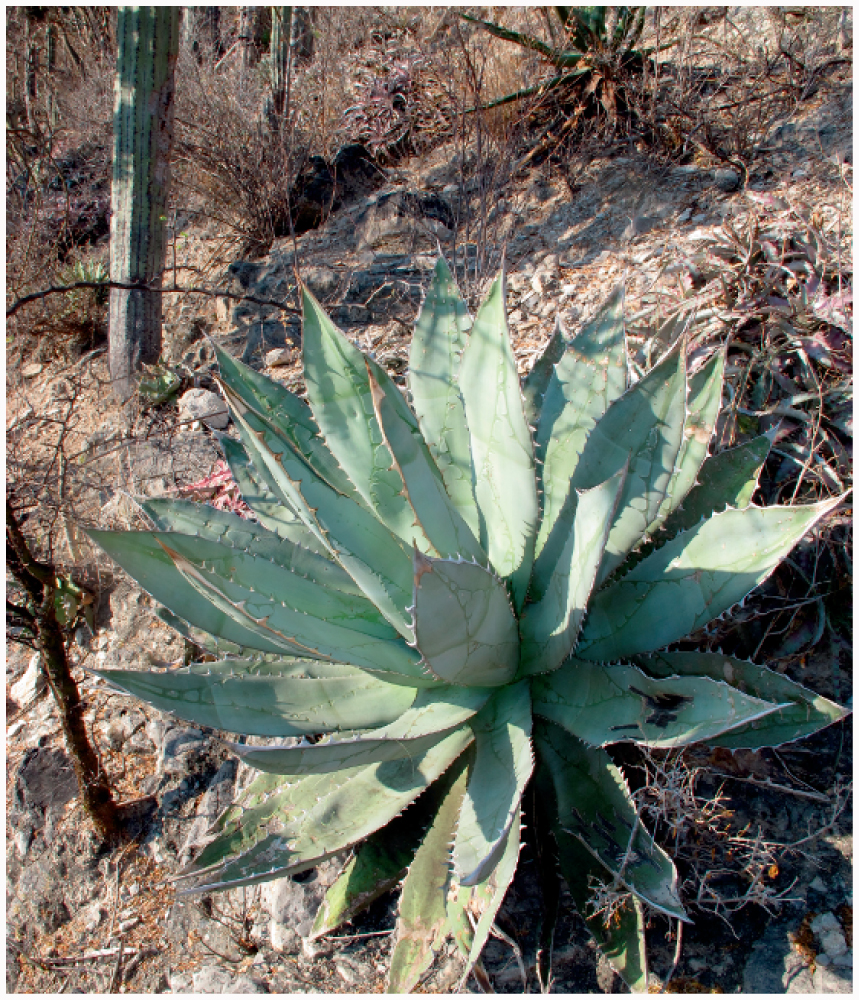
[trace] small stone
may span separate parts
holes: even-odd
[[[554,276],[541,269],[534,274],[530,282],[533,292],[539,296],[544,296],[549,290],[557,284],[556,280]]]
[[[323,300],[332,295],[337,291],[340,279],[334,270],[324,265],[302,268],[301,277],[303,282],[317,299]]]
[[[184,844],[179,853],[180,862],[187,863],[195,849],[205,842],[206,835],[210,827],[220,813],[224,811],[232,800],[236,771],[236,763],[233,759],[223,763],[210,782],[205,792],[198,801],[195,818],[188,831]]]
[[[120,751],[128,736],[123,720],[115,720],[110,721],[105,731],[105,737],[112,751]]]
[[[92,632],[87,624],[82,624],[75,629],[74,634],[74,640],[80,650],[88,651],[91,649],[92,639]]]
[[[658,216],[653,216],[633,215],[623,233],[622,238],[628,241],[647,233],[662,221]]]
[[[341,959],[335,959],[334,965],[337,972],[347,985],[353,985],[358,982],[358,976],[356,971],[352,965]]]
[[[852,949],[847,949],[845,952],[832,958],[832,965],[842,967],[847,966],[852,967],[853,962]]]
[[[22,368],[21,373],[24,378],[33,378],[39,375],[44,370],[44,365],[40,363],[31,363],[26,365]]]
[[[288,348],[276,348],[266,353],[265,358],[265,362],[266,366],[271,367],[285,366],[291,364],[294,359],[294,353],[292,349]]]
[[[184,420],[199,420],[212,429],[221,430],[226,428],[229,422],[229,414],[226,404],[220,396],[208,390],[202,389],[189,389],[179,399],[180,418]]]
[[[831,958],[833,958],[843,955],[847,952],[847,945],[844,933],[840,930],[830,930],[820,935],[820,942],[824,952]]]
[[[83,926],[86,931],[91,932],[95,930],[101,922],[105,912],[101,904],[95,901],[83,910]]]
[[[827,885],[818,874],[809,884],[809,888],[821,894],[829,892]]]
[[[232,982],[232,977],[228,971],[216,966],[207,966],[194,973],[192,978],[193,992],[198,993],[225,993],[230,989]]]
[[[336,322],[347,324],[351,324],[368,323],[371,318],[370,310],[365,306],[358,303],[343,303],[332,310],[331,317]]]
[[[824,994],[853,994],[852,977],[852,970],[838,968],[833,964],[829,966],[819,966],[815,969],[809,989],[793,990],[794,983],[790,983],[791,988],[790,992],[804,992],[817,995]]]
[[[173,993],[187,993],[192,991],[193,986],[191,977],[186,975],[170,971],[167,975],[169,990]]]
[[[824,912],[816,916],[810,923],[810,928],[813,933],[819,937],[826,932],[836,930],[841,930],[841,926],[836,916],[831,912]]]
[[[517,324],[521,323],[525,320],[525,316],[521,310],[515,309],[509,314],[508,321],[511,324]]]
[[[41,653],[35,653],[30,659],[27,669],[24,674],[15,684],[11,685],[10,692],[13,701],[23,708],[33,703],[46,689],[47,683],[41,664]]]
[[[234,994],[263,994],[267,993],[265,986],[257,980],[244,974],[237,977],[229,991]]]
[[[318,956],[324,952],[324,946],[307,938],[301,938],[301,947],[302,957],[308,961],[314,961]]]
[[[17,854],[22,859],[26,857],[32,842],[34,831],[32,827],[28,825],[15,832],[13,840]]]
[[[140,924],[141,920],[139,916],[135,916],[125,920],[121,921],[118,926],[120,934],[123,934]]]
[[[825,953],[821,953],[816,956],[815,961],[817,965],[823,965],[823,966],[831,964],[833,960],[831,956]]]
[[[741,178],[738,172],[729,168],[717,168],[714,173],[714,178],[716,186],[722,191],[727,192],[731,192],[735,190],[739,187]]]

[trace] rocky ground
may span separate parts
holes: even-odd
[[[165,666],[183,659],[183,642],[154,616],[151,600],[118,572],[103,566],[95,635],[79,627],[73,651],[90,728],[121,801],[137,800],[134,839],[115,853],[101,849],[82,813],[53,705],[29,653],[12,644],[7,657],[7,992],[342,993],[382,991],[397,899],[386,895],[351,926],[317,942],[307,939],[316,906],[338,867],[334,861],[304,876],[216,896],[180,897],[170,881],[247,775],[226,752],[216,733],[191,728],[113,691],[83,670],[90,666]],[[680,262],[727,223],[742,231],[752,212],[766,211],[767,196],[848,219],[852,131],[849,85],[773,135],[770,149],[742,189],[738,175],[703,163],[660,172],[635,151],[591,160],[571,187],[548,171],[535,171],[495,202],[487,236],[460,255],[460,276],[470,289],[478,256],[506,242],[510,320],[517,359],[524,373],[544,346],[557,313],[574,329],[620,279],[626,279],[629,317],[652,308]],[[771,845],[768,908],[750,903],[732,914],[694,905],[697,890],[690,880],[683,888],[693,913],[669,992],[852,993],[852,840],[846,787],[851,775],[850,720],[783,752],[707,761],[699,794],[723,790],[735,830]],[[72,373],[79,389],[71,428],[104,486],[89,521],[116,527],[138,523],[132,495],[183,494],[217,470],[218,453],[210,428],[220,422],[207,371],[213,341],[300,390],[300,327],[296,314],[227,297],[171,296],[165,326],[168,357],[194,374],[198,397],[140,418],[153,432],[124,444],[119,432],[129,424],[104,394],[104,354],[89,357],[70,374],[69,362],[38,358],[10,375],[7,427],[14,446],[31,415],[62,405]],[[345,330],[396,374],[405,370],[411,325],[440,245],[448,246],[460,188],[454,148],[443,147],[389,174],[383,188],[338,210],[320,229],[275,244],[261,260],[231,260],[220,241],[189,228],[179,266],[192,265],[234,294],[293,304],[295,267]],[[533,863],[527,845],[498,924],[521,951],[526,983],[514,950],[502,939],[490,940],[484,963],[497,992],[537,991],[533,963],[536,920]],[[556,992],[620,992],[624,989],[572,914],[559,924],[554,960]],[[791,666],[792,675],[828,696],[851,704],[850,658],[835,645]],[[654,982],[667,977],[675,952],[664,922],[655,917],[651,927]],[[422,990],[449,992],[459,983],[460,959],[444,951]],[[644,369],[657,345],[633,324],[630,345],[635,363]],[[226,494],[213,485],[195,489],[201,500]],[[69,528],[68,547],[86,544]],[[462,990],[479,992],[473,978]]]

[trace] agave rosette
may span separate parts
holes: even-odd
[[[466,955],[466,974],[478,959],[518,861],[523,793],[533,779],[539,811],[533,827],[546,832],[577,907],[585,916],[590,879],[617,880],[636,900],[610,927],[589,916],[595,939],[633,990],[646,990],[642,903],[680,920],[686,919],[672,862],[639,821],[625,781],[605,747],[620,741],[670,748],[698,742],[754,749],[797,739],[843,717],[843,709],[764,667],[719,654],[667,651],[675,643],[745,598],[838,500],[805,506],[761,508],[750,503],[770,441],[765,436],[712,456],[707,454],[720,407],[724,358],[720,352],[690,376],[681,342],[642,379],[629,387],[621,289],[572,340],[559,328],[521,386],[510,344],[500,274],[472,322],[443,258],[438,263],[412,339],[409,402],[382,367],[353,346],[305,289],[303,353],[307,402],[219,351],[221,383],[241,439],[222,437],[223,451],[255,521],[198,504],[161,498],[142,502],[157,530],[131,533],[93,532],[93,538],[165,608],[165,620],[221,658],[170,672],[102,670],[100,675],[161,709],[204,726],[275,739],[268,745],[231,744],[236,754],[262,772],[218,820],[190,875],[194,891],[243,886],[299,872],[351,847],[351,857],[320,908],[313,934],[326,934],[404,878],[388,988],[412,989],[450,935]]]

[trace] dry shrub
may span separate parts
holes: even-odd
[[[787,121],[802,103],[834,80],[851,61],[847,52],[846,11],[841,8],[703,8],[653,8],[644,41],[658,47],[653,63],[637,89],[631,88],[643,132],[674,159],[695,155],[734,166],[745,176],[777,126]]]
[[[312,155],[329,158],[349,138],[343,129],[343,111],[351,101],[350,76],[355,58],[368,41],[377,21],[388,15],[362,8],[313,8],[314,50],[312,60],[292,59],[288,106],[282,120],[277,121],[265,112],[269,88],[269,58],[261,41],[258,61],[252,66],[243,65],[236,43],[239,27],[236,8],[221,8],[221,57],[212,58],[198,39],[183,46],[177,74],[175,179],[191,213],[243,238],[246,252],[263,253],[274,238],[290,234],[289,190],[296,177]]]
[[[7,24],[7,301],[52,285],[62,284],[72,276],[85,277],[106,267],[109,220],[114,51],[111,8],[33,8],[47,13],[28,19],[29,8],[12,8]],[[81,290],[70,296],[55,296],[32,305],[10,322],[8,333],[22,350],[37,348],[40,357],[91,348],[106,336],[106,306],[103,294]],[[52,59],[48,59],[49,34]]]
[[[173,169],[176,186],[174,201],[181,199],[186,210],[220,231],[231,232],[244,238],[249,249],[263,253],[274,238],[288,232],[288,190],[296,171],[292,131],[272,130],[260,114],[264,91],[256,73],[240,87],[209,66],[200,66],[183,52],[176,88],[176,128]]]

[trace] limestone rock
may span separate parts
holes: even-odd
[[[183,394],[179,401],[180,418],[184,420],[200,420],[212,429],[221,430],[226,428],[229,422],[229,413],[225,402],[217,394],[205,389],[190,389]]]

